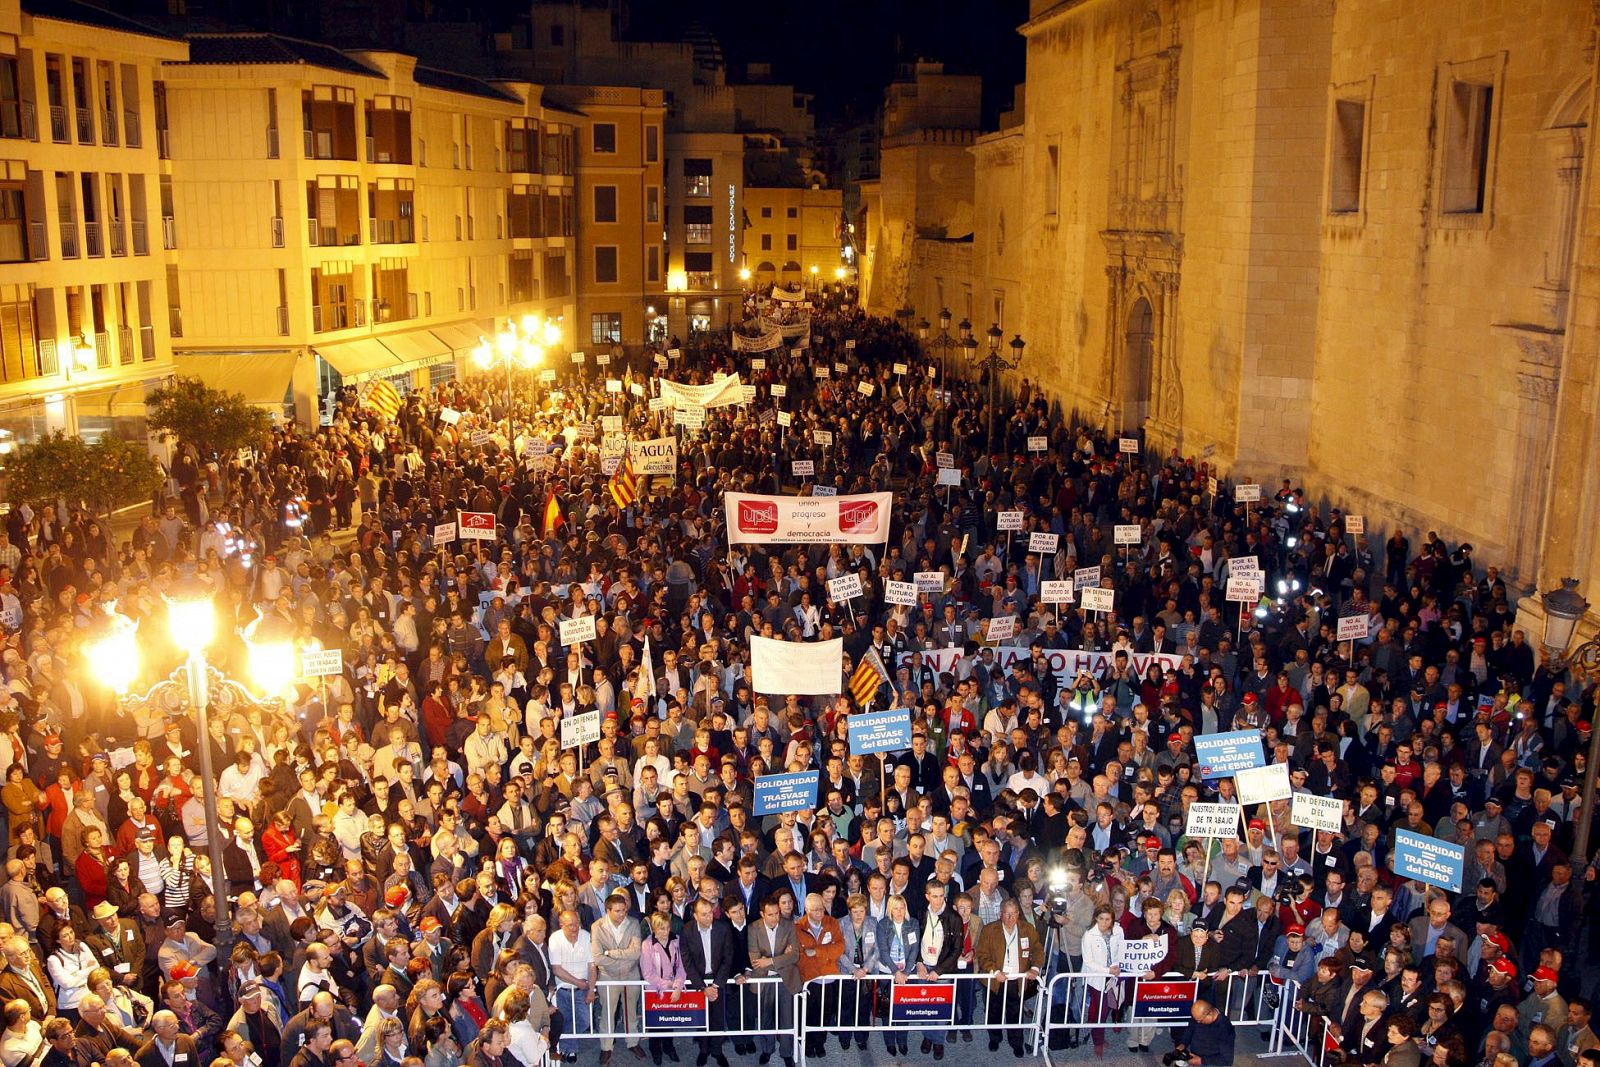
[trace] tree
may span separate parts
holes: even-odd
[[[58,431],[34,444],[21,448],[8,463],[11,496],[40,505],[65,500],[70,504],[85,504],[93,514],[104,515],[126,505],[149,499],[165,478],[160,467],[141,444],[106,436],[93,444]]]
[[[210,388],[197,378],[179,377],[148,395],[146,401],[148,429],[168,441],[176,441],[195,447],[203,463],[216,456],[263,443],[272,429],[270,419],[264,410],[249,403],[242,394]]]

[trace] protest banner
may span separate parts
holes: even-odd
[[[827,584],[829,599],[835,603],[842,602],[861,596],[863,592],[859,575],[853,574],[848,574],[829,580]]]
[[[1073,576],[1073,581],[1076,588],[1081,589],[1100,585],[1101,579],[1101,570],[1099,566],[1075,569]]]
[[[1018,619],[1014,616],[1001,616],[988,619],[985,635],[986,641],[995,642],[1012,639],[1016,635]]]
[[[1028,551],[1045,555],[1052,555],[1057,551],[1059,543],[1059,534],[1035,531],[1029,534]]]
[[[1201,778],[1207,780],[1235,775],[1238,771],[1260,766],[1265,763],[1261,732],[1257,730],[1241,730],[1232,732],[1204,735],[1196,735],[1193,739]]]
[[[1047,580],[1040,583],[1040,591],[1041,603],[1048,604],[1061,604],[1072,603],[1074,599],[1073,583],[1069,580]]]
[[[1185,832],[1187,836],[1208,839],[1238,838],[1241,822],[1241,809],[1237,803],[1220,803],[1194,802],[1189,805]]]
[[[916,588],[914,583],[891,580],[886,580],[884,584],[883,599],[885,603],[900,606],[913,606],[916,601]]]
[[[494,513],[458,512],[458,537],[462,540],[496,540],[496,522]]]
[[[448,544],[457,540],[457,525],[453,522],[437,524],[433,531],[433,540],[436,545]]]
[[[1024,515],[1019,509],[1012,511],[1004,511],[996,513],[996,532],[1016,532],[1022,530]]]
[[[1137,524],[1119,524],[1114,526],[1114,545],[1139,545],[1142,540],[1142,527]]]
[[[1295,826],[1308,829],[1321,830],[1336,834],[1342,833],[1344,801],[1335,797],[1328,797],[1302,792],[1295,792],[1292,797],[1291,820]]]
[[[914,585],[917,592],[922,593],[939,594],[944,590],[945,574],[941,571],[920,571],[914,573]]]
[[[1369,634],[1368,615],[1352,615],[1350,616],[1340,616],[1337,621],[1336,640],[1341,641],[1365,640]]]
[[[777,543],[816,544],[835,543],[880,544],[887,536],[892,494],[884,493],[827,498],[730,493],[725,498],[729,542],[737,544],[770,544]]]
[[[559,640],[564,647],[596,639],[596,624],[594,616],[586,615],[576,619],[561,619],[559,625]]]
[[[1082,589],[1079,602],[1082,609],[1087,611],[1110,612],[1114,611],[1114,590],[1096,587]]]
[[[1391,869],[1402,878],[1419,880],[1455,892],[1461,891],[1465,861],[1465,847],[1397,827],[1394,831],[1394,845],[1391,854]]]
[[[893,708],[880,711],[847,716],[847,728],[849,751],[852,755],[904,751],[911,747],[912,729],[909,708]]]
[[[1261,766],[1241,769],[1235,772],[1234,780],[1240,803],[1249,806],[1287,799],[1292,795],[1288,765],[1282,762]]]
[[[824,642],[806,642],[784,641],[751,635],[750,645],[753,686],[754,692],[766,694],[835,695],[842,691],[842,664],[843,640],[838,638]]]
[[[601,716],[599,710],[588,712],[562,718],[560,722],[561,748],[568,749],[599,741]]]
[[[1254,503],[1261,501],[1261,486],[1257,484],[1242,484],[1235,486],[1235,501],[1241,503]]]
[[[342,652],[340,648],[306,650],[301,653],[301,674],[305,677],[323,677],[341,674],[343,670]]]
[[[820,771],[812,770],[762,776],[755,779],[753,786],[753,815],[758,818],[772,814],[816,807]]]

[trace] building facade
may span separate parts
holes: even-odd
[[[23,11],[15,0],[0,0],[0,323],[0,454],[54,430],[143,440],[144,397],[149,387],[172,373],[161,221],[157,88],[163,64],[186,56],[186,44],[111,13],[79,5],[50,6],[48,14]]]
[[[851,271],[841,255],[840,227],[844,195],[839,189],[769,188],[752,186],[744,189],[746,225],[743,234],[743,256],[753,284],[832,284]]]
[[[1524,6],[1500,0],[1406,5],[1318,0],[1038,0],[1026,25],[1027,71],[1019,122],[973,141],[972,244],[963,278],[943,280],[972,291],[975,327],[1000,318],[1028,342],[1023,374],[1088,419],[1148,436],[1149,448],[1203,455],[1236,477],[1265,483],[1285,476],[1365,517],[1374,545],[1393,528],[1469,541],[1525,587],[1549,588],[1564,574],[1600,576],[1600,542],[1582,519],[1597,497],[1595,308],[1600,222],[1591,205],[1596,14],[1591,5]],[[890,311],[935,285],[904,245],[918,218],[889,206],[889,136],[872,229],[873,305]],[[1463,429],[1483,443],[1464,464]]]

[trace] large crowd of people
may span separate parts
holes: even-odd
[[[1589,845],[1574,839],[1596,686],[1529,643],[1496,570],[1434,534],[1370,544],[1345,515],[1286,482],[1246,508],[1199,459],[1122,452],[1117,439],[1063,414],[1027,379],[1008,383],[990,442],[983,381],[929,374],[932,361],[899,326],[846,306],[812,310],[810,339],[758,356],[730,351],[726,333],[517,379],[456,379],[410,395],[390,419],[345,388],[318,429],[283,427],[249,456],[176,453],[162,498],[126,537],[102,517],[15,501],[0,532],[0,793],[10,843],[0,895],[0,1067],[525,1067],[594,1052],[643,1060],[792,1059],[782,1031],[804,1023],[808,1056],[836,1043],[942,1057],[951,1040],[1024,1051],[1027,1011],[1056,1011],[1066,1040],[1148,1052],[1160,1032],[1126,1017],[1130,982],[1170,972],[1201,983],[1182,1047],[1194,1062],[1231,1062],[1230,1004],[1280,1005],[1312,1017],[1315,1045],[1348,1062],[1455,1067],[1600,1067],[1583,974],[1596,897]],[[209,585],[224,622],[211,658],[247,677],[241,627],[273,618],[304,648],[341,649],[341,673],[302,679],[286,698],[214,709],[204,736],[191,709],[118,701],[85,654],[113,611],[137,622],[147,687],[178,662],[161,599],[180,580]],[[1340,833],[1295,826],[1290,800],[1248,807],[1235,837],[1188,838],[1189,805],[1237,795],[1197,764],[1195,736],[1259,729],[1268,762],[1287,764],[1295,789],[1345,801]],[[893,492],[893,523],[882,545],[729,545],[724,492],[815,493]],[[845,642],[837,696],[756,692],[749,636]],[[888,1028],[886,986],[964,974],[948,1029]],[[1394,874],[1394,834],[1404,829],[1466,848],[1459,892]],[[735,372],[755,395],[677,427],[654,382],[705,383]],[[911,710],[911,747],[879,756],[851,753],[846,718],[866,706]],[[644,1031],[640,992],[705,991],[708,1037]],[[615,482],[617,418],[633,440],[678,439],[676,473]],[[815,807],[757,816],[751,783],[767,773],[819,770]],[[1114,610],[1042,602],[1042,585],[1096,566]],[[211,750],[224,869],[212,868],[199,757]],[[1265,597],[1241,606],[1222,595],[1241,557],[1259,565]],[[492,541],[443,536],[460,512],[495,514]],[[562,720],[598,711],[599,738],[563,748]],[[942,571],[910,604],[887,603],[884,583]],[[873,655],[890,669],[864,702],[849,683]],[[843,981],[793,1019],[794,994],[826,974]],[[563,646],[561,621],[595,616],[594,638]],[[862,596],[833,603],[826,582],[858,574]],[[1364,638],[1336,640],[1337,618],[1366,615]],[[1015,636],[990,643],[991,620],[1012,618]],[[1034,532],[1058,535],[1054,553],[1029,551]],[[1114,544],[1113,527],[1138,526],[1137,545]]]

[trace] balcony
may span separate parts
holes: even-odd
[[[183,335],[181,312],[181,308],[177,306],[169,306],[169,332],[171,337],[180,339]]]
[[[94,119],[93,112],[86,108],[79,108],[75,110],[77,143],[82,144],[94,144]]]
[[[107,368],[111,366],[113,361],[113,355],[111,343],[111,336],[109,332],[103,330],[97,332],[93,335],[97,366],[101,368]]]
[[[716,288],[715,272],[688,272],[686,276],[686,284],[690,290],[710,290]]]
[[[0,138],[15,139],[38,140],[35,109],[32,101],[10,100],[0,100]]]
[[[142,147],[142,134],[138,110],[134,109],[124,109],[123,116],[123,129],[126,146],[132,148]]]
[[[177,237],[174,216],[167,215],[162,217],[162,224],[163,246],[164,250],[174,250],[177,246]]]
[[[117,329],[117,351],[121,365],[131,365],[135,360],[136,355],[134,344],[132,327],[122,326]]]
[[[698,197],[703,198],[711,196],[711,178],[709,175],[685,176],[685,195],[689,197]]]
[[[109,146],[117,146],[119,142],[119,134],[116,111],[109,109],[103,109],[101,114],[103,135],[102,144]]]
[[[266,154],[268,159],[276,159],[280,158],[280,150],[279,131],[277,127],[268,127],[266,131]]]
[[[153,325],[140,326],[139,337],[140,360],[146,362],[152,362],[156,357],[156,348]]]
[[[285,246],[285,230],[284,219],[280,216],[274,216],[270,220],[271,245],[275,248],[281,248]]]
[[[29,247],[31,228],[28,223],[20,219],[0,220],[0,263],[22,263],[34,258]]]
[[[59,370],[57,351],[57,341],[53,338],[42,338],[38,340],[36,359],[37,372],[41,376],[58,374]]]
[[[157,130],[157,137],[158,157],[163,160],[170,159],[170,137],[169,130],[165,128],[161,128]]]
[[[336,221],[330,224],[324,224],[317,218],[308,219],[308,241],[314,247],[329,247],[356,246],[361,243],[359,225],[345,231]]]
[[[140,219],[131,221],[131,229],[133,253],[137,256],[148,255],[149,251],[147,228],[147,224],[145,220]]]
[[[69,143],[67,109],[61,105],[51,105],[50,109],[52,141],[56,143]]]
[[[119,221],[108,226],[108,233],[110,249],[110,254],[115,257],[125,257],[127,253],[126,237],[124,228]]]
[[[85,238],[85,252],[90,257],[99,257],[104,255],[104,247],[102,239],[101,224],[96,221],[86,221],[84,226]]]
[[[336,331],[364,324],[363,303],[359,300],[351,304],[339,304],[324,306],[317,305],[312,307],[313,317],[313,331],[318,332]]]
[[[414,228],[412,218],[401,217],[392,219],[378,218],[369,218],[370,243],[377,244],[413,243],[414,238]]]
[[[279,306],[276,310],[277,331],[280,336],[288,336],[290,332],[289,308],[285,306]]]
[[[30,258],[34,260],[43,260],[48,258],[47,230],[45,222],[39,221],[29,222],[29,246]]]
[[[685,239],[688,244],[710,244],[713,239],[713,225],[696,223],[685,225]]]
[[[77,225],[72,219],[61,219],[60,227],[61,255],[63,259],[77,259],[80,254]]]

